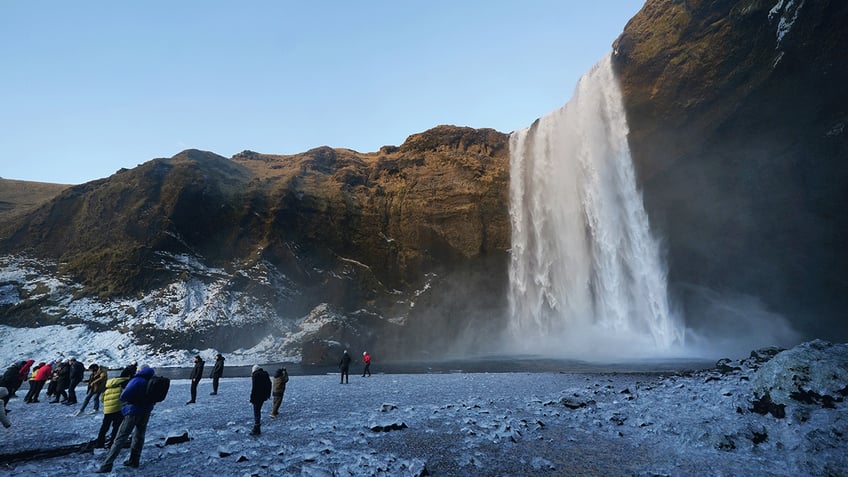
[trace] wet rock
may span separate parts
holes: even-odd
[[[586,399],[578,395],[572,396],[566,396],[560,399],[560,404],[570,409],[574,410],[582,408],[596,404],[596,401],[590,399]]]
[[[769,361],[781,352],[784,351],[784,348],[776,347],[768,347],[751,351],[749,360],[753,361],[754,363],[762,365]]]
[[[723,358],[718,360],[715,366],[716,370],[721,373],[726,374],[738,371],[741,371],[741,367],[733,365],[733,361],[727,358]]]
[[[834,403],[843,401],[848,387],[848,344],[835,344],[821,340],[814,340],[778,354],[764,365],[755,373],[751,383],[756,409],[768,409],[770,413],[775,406],[781,406],[803,404],[833,407]]]
[[[396,430],[402,430],[408,428],[407,423],[400,421],[396,421],[394,422],[383,423],[377,424],[371,424],[369,427],[371,431],[376,432],[388,432]]]
[[[190,439],[187,431],[185,431],[181,434],[177,435],[176,434],[170,435],[165,439],[165,446],[170,445],[188,442],[190,441]]]

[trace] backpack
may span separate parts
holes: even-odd
[[[170,378],[154,375],[148,379],[147,385],[145,389],[145,400],[152,403],[162,402],[166,397],[170,386]]]

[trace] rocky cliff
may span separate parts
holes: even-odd
[[[844,311],[848,305],[848,283],[845,279],[848,215],[843,204],[848,203],[848,88],[848,68],[843,47],[848,41],[848,3],[834,0],[779,1],[747,0],[649,0],[614,44],[614,63],[622,81],[630,127],[630,142],[652,224],[667,243],[671,281],[690,321],[698,319],[714,294],[756,297],[767,310],[789,317],[795,327],[807,335],[848,340]]]
[[[245,151],[231,158],[191,149],[91,183],[52,190],[53,200],[1,218],[0,231],[0,325],[53,327],[52,333],[77,333],[82,329],[121,334],[98,354],[139,343],[166,357],[177,350],[210,349],[236,353],[241,349],[271,359],[303,357],[306,362],[332,362],[342,346],[375,351],[383,356],[438,355],[456,347],[466,351],[485,350],[504,323],[510,234],[508,215],[509,156],[507,135],[491,130],[440,126],[373,153],[323,147],[289,157]],[[690,327],[718,326],[728,308],[741,307],[730,319],[760,312],[767,318],[744,332],[768,334],[782,314],[806,336],[848,341],[844,310],[848,305],[846,240],[848,185],[848,65],[841,50],[848,41],[848,4],[834,0],[649,0],[615,42],[613,62],[621,81],[630,128],[629,140],[652,226],[666,246],[673,299],[681,304]]]
[[[485,320],[496,321],[504,303],[491,299],[505,283],[506,250],[510,247],[507,205],[508,157],[507,136],[496,131],[442,126],[410,137],[400,147],[388,146],[369,154],[323,147],[288,157],[245,151],[229,159],[207,152],[187,150],[171,158],[153,160],[131,170],[123,170],[110,177],[70,188],[29,214],[6,223],[2,230],[2,253],[48,260],[43,272],[69,278],[69,289],[62,293],[36,293],[12,279],[6,283],[5,324],[91,324],[91,318],[76,310],[66,294],[100,301],[101,328],[127,327],[144,343],[167,342],[169,347],[207,346],[224,350],[251,345],[267,334],[284,334],[292,323],[319,309],[326,310],[324,326],[300,337],[311,360],[329,359],[327,347],[375,345],[385,353],[406,348],[409,342],[431,345],[444,333],[455,335],[488,310]],[[176,284],[187,291],[122,307],[132,312],[111,313],[102,310],[109,302],[168,289]],[[183,318],[170,326],[162,321],[170,315]]]

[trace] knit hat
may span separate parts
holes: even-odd
[[[261,369],[259,365],[253,365],[252,369],[252,373],[254,373],[259,370]]]

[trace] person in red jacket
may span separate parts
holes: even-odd
[[[365,350],[363,353],[363,358],[364,368],[362,377],[366,377],[366,372],[370,378],[371,374],[370,369],[371,359],[370,355]]]
[[[52,362],[46,364],[42,362],[33,372],[33,377],[29,380],[30,388],[24,400],[27,403],[34,403],[39,402],[38,398],[40,393],[43,388],[46,381],[52,377]]]

